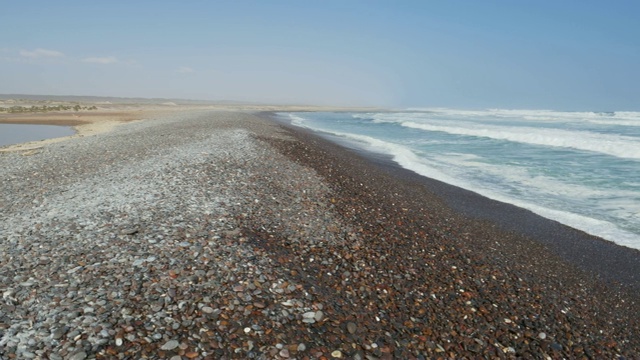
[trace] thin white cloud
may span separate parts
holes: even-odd
[[[178,68],[177,72],[180,73],[191,73],[195,72],[195,70],[189,67],[183,66],[182,66]]]
[[[27,50],[20,50],[19,52],[20,56],[33,59],[40,58],[47,58],[64,57],[64,54],[61,52],[53,50],[49,50],[40,48],[31,51]]]
[[[115,57],[111,56],[107,57],[92,57],[84,58],[80,61],[88,63],[105,64],[113,64],[121,62]]]

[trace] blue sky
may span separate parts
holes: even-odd
[[[330,105],[365,105],[399,107],[509,108],[569,110],[640,110],[640,1],[541,0],[531,1],[452,0],[432,1],[276,1],[34,1],[5,1],[0,8],[0,93],[180,98]]]

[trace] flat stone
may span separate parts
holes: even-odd
[[[87,358],[87,354],[83,351],[76,353],[69,357],[68,360],[83,360]]]
[[[290,353],[289,353],[288,349],[285,348],[285,349],[280,350],[279,355],[284,358],[288,358],[290,357]]]
[[[355,323],[351,322],[350,321],[347,325],[347,329],[350,334],[354,334],[355,333],[357,329],[357,325]]]
[[[312,319],[316,318],[315,317],[315,312],[311,311],[312,312],[306,312],[302,314],[303,318]]]
[[[139,232],[139,229],[137,228],[133,228],[133,227],[131,228],[125,228],[120,232],[124,235],[133,235]]]
[[[557,351],[561,351],[563,350],[563,346],[560,344],[556,343],[552,343],[551,346],[552,349]]]
[[[179,346],[179,342],[176,340],[171,340],[167,342],[160,348],[163,350],[172,350],[178,347]]]
[[[59,340],[65,333],[65,332],[64,328],[59,328],[55,330],[54,330],[51,335],[52,339]]]

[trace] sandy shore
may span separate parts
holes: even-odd
[[[17,152],[0,153],[0,205],[0,358],[92,359],[135,358],[194,359],[251,358],[278,359],[363,358],[615,358],[621,355],[631,358],[640,352],[640,299],[632,281],[612,282],[610,278],[594,276],[594,270],[607,275],[607,267],[587,269],[525,232],[507,229],[491,219],[481,219],[458,208],[452,198],[420,179],[398,170],[381,159],[377,162],[331,144],[311,134],[285,127],[248,113],[199,110],[152,114],[147,121],[125,123],[107,132],[48,145],[28,158]],[[475,198],[473,208],[493,205]],[[571,252],[582,251],[578,242]]]

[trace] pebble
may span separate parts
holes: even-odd
[[[438,357],[495,358],[496,345],[506,356],[517,356],[522,352],[541,359],[545,353],[565,358],[589,356],[607,358],[638,353],[638,315],[628,297],[616,293],[609,304],[592,283],[573,285],[562,272],[511,255],[510,241],[489,226],[478,229],[449,215],[424,198],[421,187],[404,188],[385,180],[372,168],[359,168],[357,158],[346,158],[344,164],[331,160],[335,145],[321,151],[310,143],[301,143],[285,130],[250,119],[251,115],[227,113],[221,129],[219,112],[203,112],[129,124],[109,136],[77,139],[65,150],[55,144],[28,158],[0,152],[0,202],[3,206],[0,233],[0,284],[4,285],[0,302],[0,358],[48,358],[52,360],[90,358],[154,358],[160,351],[172,360],[218,358],[357,358],[372,359]],[[238,123],[251,124],[251,130],[237,129]],[[546,266],[547,258],[534,258]],[[611,313],[625,322],[613,321]]]
[[[171,340],[162,345],[161,349],[164,350],[173,350],[179,346],[179,342],[176,340]]]
[[[289,349],[283,349],[279,351],[279,355],[284,358],[289,358],[290,354],[288,350]]]
[[[69,356],[68,360],[83,360],[87,358],[87,353],[83,351],[73,354],[70,358]]]
[[[52,339],[57,340],[58,340],[64,336],[65,332],[64,328],[57,328],[59,329],[55,329],[53,333],[51,335]]]
[[[347,322],[347,329],[350,334],[354,334],[355,333],[357,329],[357,325],[354,323],[353,322],[349,322],[348,324]]]

